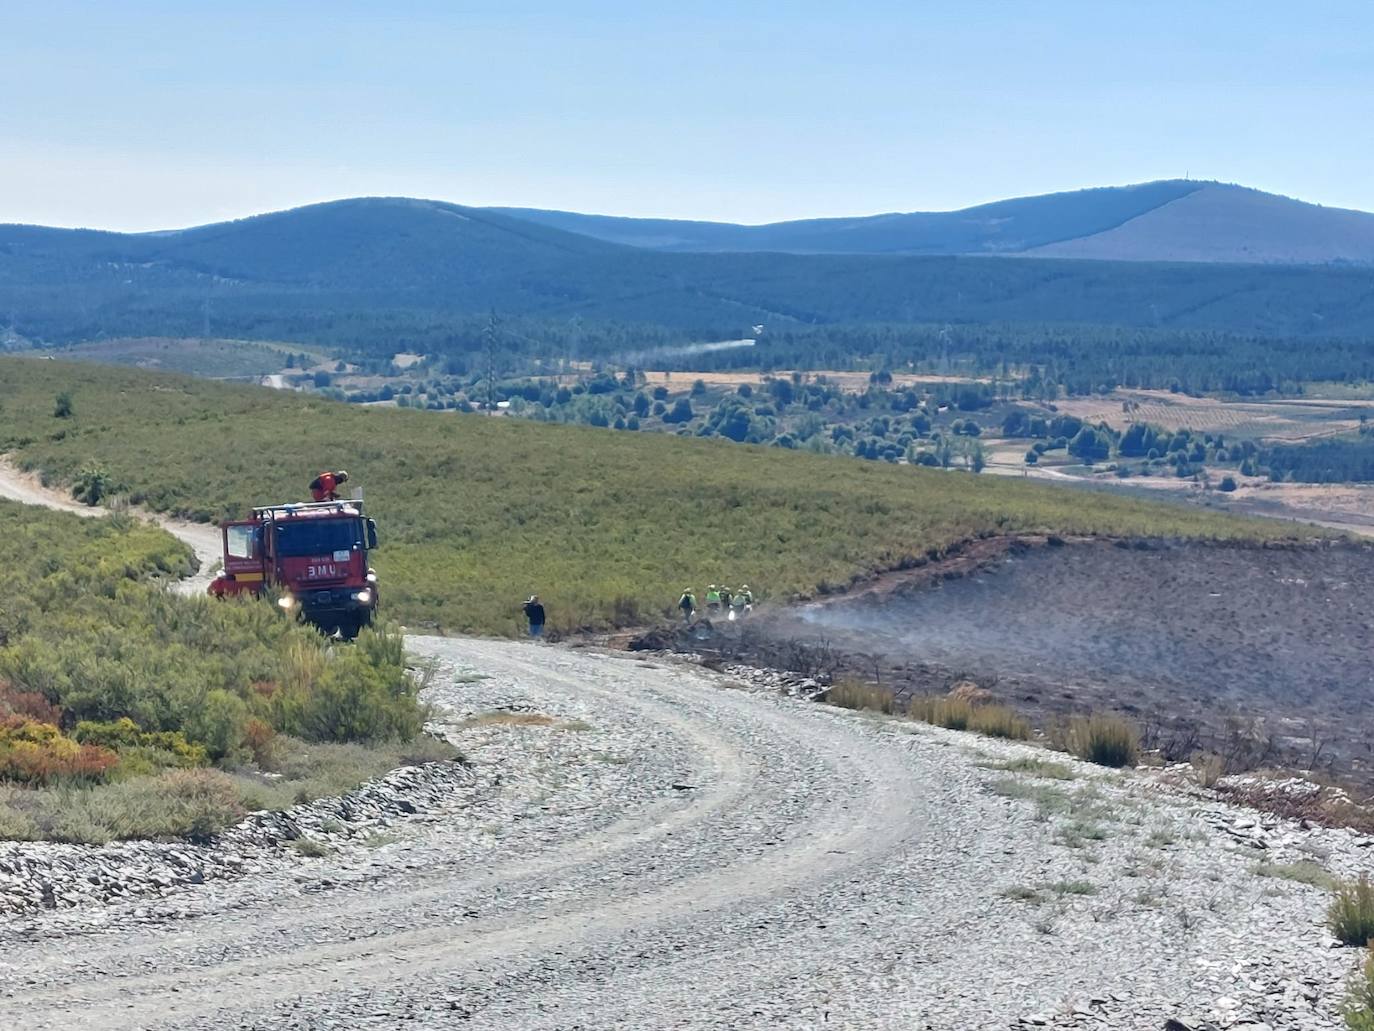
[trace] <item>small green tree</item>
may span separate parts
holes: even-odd
[[[53,413],[55,418],[64,419],[71,418],[74,414],[73,400],[70,392],[64,391],[57,394],[55,398],[54,412]]]

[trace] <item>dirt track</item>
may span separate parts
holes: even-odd
[[[106,509],[84,505],[60,491],[44,487],[38,476],[22,471],[5,457],[0,456],[0,497],[19,502],[69,512],[86,518],[107,515]],[[156,522],[190,547],[199,561],[198,571],[175,586],[179,593],[191,595],[204,594],[214,576],[214,570],[221,557],[221,540],[219,531],[213,526],[158,516]]]

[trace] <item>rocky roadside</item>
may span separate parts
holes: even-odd
[[[323,798],[282,811],[253,813],[206,845],[185,842],[125,841],[96,846],[42,842],[0,842],[0,916],[146,899],[158,899],[186,887],[288,867],[308,849],[307,841],[326,847],[382,833],[411,816],[434,813],[452,805],[475,786],[474,772],[460,760],[402,767],[341,796]]]

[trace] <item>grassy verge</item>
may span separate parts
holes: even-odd
[[[416,682],[406,674],[401,635],[386,629],[366,632],[355,645],[339,645],[274,613],[271,606],[175,596],[156,581],[185,571],[190,561],[185,547],[162,531],[122,515],[96,521],[0,501],[0,567],[6,571],[7,591],[0,598],[0,838],[43,838],[90,842],[139,837],[208,836],[252,809],[280,807],[349,788],[404,761],[450,754],[419,735],[425,719]]]
[[[58,482],[71,483],[85,470],[97,470],[138,503],[204,520],[242,513],[252,504],[304,498],[307,480],[321,468],[347,467],[380,525],[384,545],[375,556],[388,613],[408,623],[459,631],[515,633],[524,596],[539,593],[555,629],[634,624],[671,614],[683,585],[748,582],[760,597],[776,599],[838,588],[880,571],[900,568],[975,536],[1030,531],[1231,539],[1279,538],[1290,532],[1279,523],[1233,519],[1199,510],[1020,481],[663,435],[538,424],[521,420],[340,405],[308,397],[137,371],[0,357],[0,450]],[[55,415],[58,394],[69,396],[70,415]]]
[[[0,784],[0,839],[57,841],[98,844],[114,840],[183,838],[201,840],[232,825],[251,811],[283,809],[319,798],[342,794],[399,766],[453,758],[452,747],[425,737],[408,743],[387,742],[371,745],[323,743],[280,738],[273,757],[260,767],[247,767],[228,771],[210,768],[180,769],[99,784],[63,783],[34,788]]]

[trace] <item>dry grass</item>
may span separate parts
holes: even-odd
[[[1284,864],[1260,863],[1255,870],[1256,876],[1284,879],[1327,890],[1337,890],[1340,885],[1339,880],[1317,863],[1309,861],[1300,861]]]
[[[1342,1013],[1349,1031],[1374,1031],[1374,945],[1367,949],[1366,954],[1360,966],[1351,976],[1342,1008]]]
[[[954,730],[967,730],[990,737],[1020,740],[1030,738],[1030,724],[1003,705],[974,705],[968,700],[946,696],[924,696],[911,699],[907,708],[907,714],[910,718]]]
[[[1076,774],[1067,766],[1061,763],[1034,757],[1022,757],[1017,759],[998,763],[987,764],[986,768],[1007,772],[1026,774],[1047,779],[1068,781],[1076,778]]]
[[[1139,743],[1136,731],[1128,722],[1118,717],[1103,715],[1093,715],[1085,717],[1076,717],[1060,732],[1058,744],[1077,757],[1103,766],[1118,768],[1135,765],[1139,754]]]
[[[899,714],[900,708],[892,692],[882,688],[855,680],[842,680],[827,691],[824,700],[829,704],[853,710],[878,712],[889,715]]]
[[[497,726],[526,727],[547,726],[556,723],[555,718],[542,713],[522,712],[493,711],[475,715],[464,720],[457,725],[461,729]]]
[[[969,730],[975,714],[974,706],[965,700],[952,698],[945,696],[926,696],[911,698],[907,708],[907,715],[913,719],[954,730]]]
[[[1363,947],[1374,940],[1374,884],[1363,873],[1357,881],[1338,885],[1335,897],[1328,911],[1328,924],[1334,935],[1344,944]]]
[[[969,729],[984,736],[1014,740],[1027,740],[1031,732],[1030,724],[1007,707],[998,705],[986,705],[975,708],[969,724]]]
[[[1211,753],[1200,753],[1191,756],[1190,761],[1199,785],[1206,788],[1214,788],[1225,771],[1225,763],[1221,756]]]

